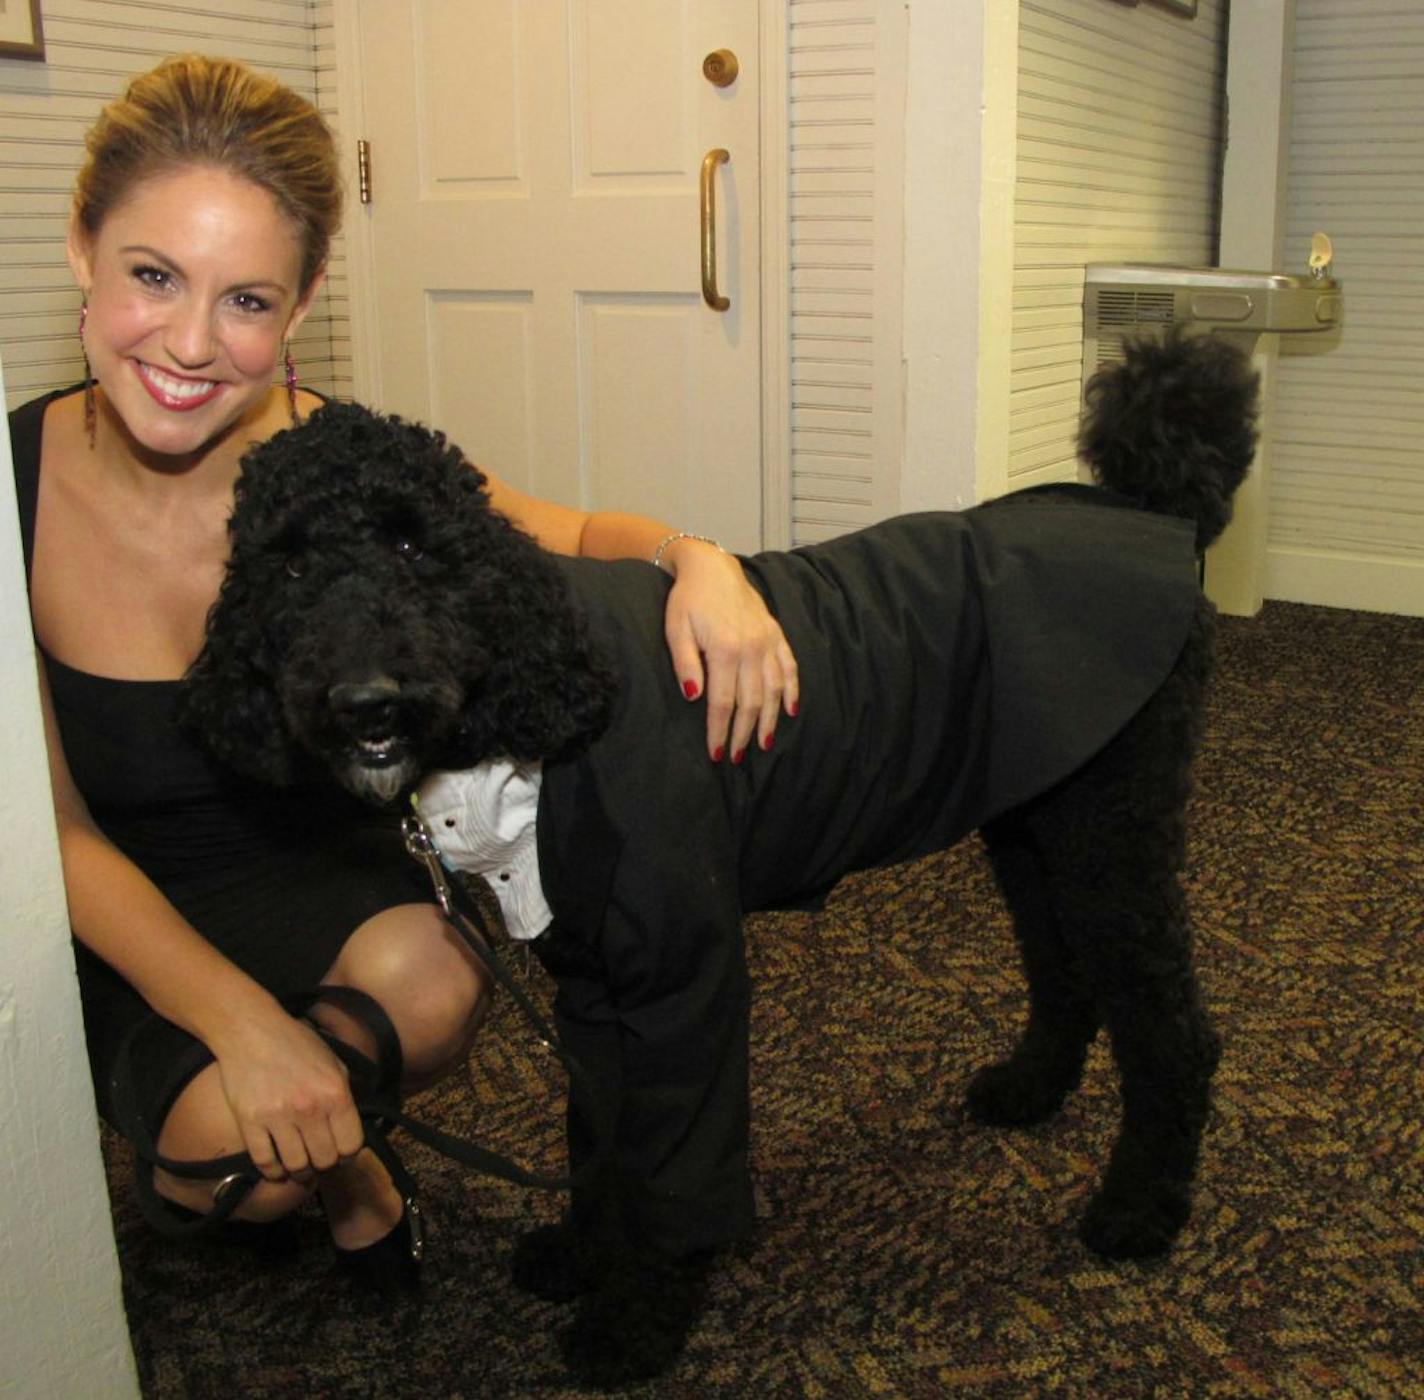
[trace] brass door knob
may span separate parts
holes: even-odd
[[[715,87],[726,88],[735,82],[739,74],[739,63],[735,53],[726,49],[720,49],[708,54],[704,59],[702,67],[704,75]]]

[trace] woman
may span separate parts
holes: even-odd
[[[242,452],[320,405],[297,387],[288,344],[316,297],[340,211],[340,182],[330,135],[314,108],[291,92],[235,63],[186,56],[137,79],[90,131],[71,218],[68,255],[84,299],[79,328],[89,370],[83,388],[45,396],[10,415],[59,832],[96,1088],[108,1114],[114,1052],[130,1026],[155,1014],[166,1023],[139,1067],[144,1102],[166,1107],[157,1146],[166,1157],[199,1161],[245,1149],[264,1176],[238,1212],[246,1221],[275,1221],[319,1193],[341,1261],[373,1279],[396,1257],[412,1279],[419,1235],[386,1166],[366,1148],[343,1066],[310,1024],[284,1011],[278,997],[322,983],[351,986],[377,998],[400,1036],[408,1087],[428,1083],[461,1058],[486,1008],[487,974],[440,918],[393,835],[326,793],[263,794],[218,771],[172,722],[177,683],[197,653],[224,567],[233,486]],[[780,706],[795,712],[797,672],[782,635],[735,562],[714,546],[640,517],[584,513],[532,499],[490,478],[493,503],[554,551],[653,559],[675,576],[666,627],[674,674],[690,700],[708,695],[708,757],[740,759],[753,736],[769,747]],[[214,1184],[156,1172],[158,1192],[182,1211],[210,1211]],[[185,1083],[174,1067],[196,1039],[213,1059]],[[314,1013],[328,1032],[357,1037],[349,1021],[333,1008]],[[285,356],[286,386],[272,384]]]

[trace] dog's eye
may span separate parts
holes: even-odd
[[[294,579],[302,577],[305,570],[305,559],[300,553],[291,553],[285,559],[285,572]]]
[[[423,558],[424,552],[420,546],[409,539],[402,538],[397,540],[395,547],[397,553],[404,561],[414,563]]]

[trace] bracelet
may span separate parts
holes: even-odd
[[[708,544],[720,550],[721,546],[716,540],[706,536],[682,531],[677,531],[668,535],[659,542],[651,558],[651,563],[656,567],[661,567],[662,556],[669,546],[680,540],[691,540]]]

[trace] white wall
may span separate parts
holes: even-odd
[[[0,435],[0,692],[5,698],[5,722],[0,725],[0,957],[0,1121],[4,1126],[0,1165],[0,1393],[45,1400],[81,1395],[96,1400],[137,1395],[102,1165],[50,799],[20,541],[16,524],[8,435]]]
[[[1012,5],[985,0],[980,5],[911,7],[906,112],[904,311],[905,434],[899,509],[958,509],[1001,491],[1007,451],[1015,151],[1017,9]]]

